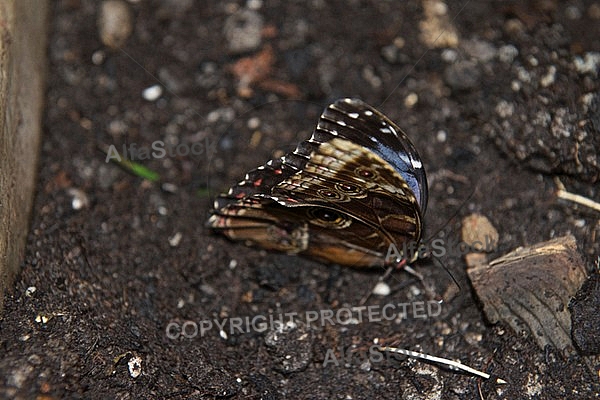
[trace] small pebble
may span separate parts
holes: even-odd
[[[547,87],[551,85],[555,82],[556,74],[557,70],[555,66],[550,66],[549,65],[547,74],[542,77],[540,81],[540,85],[543,87]]]
[[[399,62],[401,57],[401,53],[399,48],[393,44],[392,44],[382,47],[381,52],[383,59],[387,62],[391,64],[397,63]]]
[[[463,219],[462,224],[461,236],[463,241],[469,245],[473,250],[481,252],[491,252],[496,250],[498,244],[499,236],[498,232],[489,220],[488,218],[480,214],[471,214]]]
[[[113,49],[117,49],[123,46],[129,37],[133,29],[132,17],[131,12],[127,4],[119,0],[106,0],[101,4],[97,22],[100,37],[103,44]]]
[[[527,62],[533,67],[537,67],[539,64],[539,60],[535,57],[531,55],[527,57]]]
[[[441,143],[445,142],[447,139],[447,132],[443,130],[439,130],[436,135],[436,140]]]
[[[411,108],[418,103],[418,95],[415,93],[409,93],[404,100],[404,104],[407,108]]]
[[[263,19],[261,15],[255,11],[246,9],[237,12],[228,17],[224,24],[223,33],[229,44],[229,50],[233,53],[240,53],[253,51],[260,47],[261,41],[261,33],[263,26]]]
[[[441,59],[444,61],[448,63],[453,63],[457,61],[458,57],[458,53],[456,50],[452,49],[444,49],[441,54]]]
[[[427,0],[422,2],[424,18],[419,23],[420,35],[420,40],[429,48],[438,48],[457,47],[459,43],[459,38],[457,28],[453,25],[453,21],[448,14],[448,7],[445,2],[438,0]]]
[[[143,98],[148,101],[154,101],[158,100],[161,96],[163,92],[162,86],[161,86],[157,84],[152,86],[151,86],[143,90],[142,95]]]
[[[140,376],[142,372],[142,361],[141,357],[137,356],[133,356],[128,362],[128,367],[129,373],[132,378],[136,378]]]
[[[250,129],[254,130],[258,128],[260,126],[261,122],[261,120],[260,119],[256,117],[251,117],[253,118],[248,119],[247,123],[247,127]]]
[[[378,282],[375,286],[373,290],[373,294],[381,296],[388,296],[391,292],[391,290],[388,284],[384,282]]]
[[[503,45],[498,51],[498,57],[500,61],[507,63],[512,63],[516,56],[518,56],[519,52],[518,50],[515,46],[511,45]]]
[[[412,285],[409,288],[409,293],[414,297],[416,297],[420,295],[421,293],[421,289],[416,286]]]
[[[171,193],[177,193],[178,189],[177,185],[170,183],[166,182],[161,185],[161,189],[166,192]]]
[[[106,54],[104,51],[100,50],[96,51],[92,54],[92,63],[95,65],[100,65],[104,62],[106,58]]]
[[[88,207],[90,203],[86,193],[79,189],[75,188],[70,188],[67,192],[72,198],[72,208],[75,210],[79,210]]]
[[[600,53],[594,52],[587,52],[583,58],[576,56],[573,63],[577,72],[581,74],[590,73],[596,77],[598,69],[600,66]]]
[[[504,100],[502,100],[496,105],[495,110],[497,115],[504,119],[505,119],[513,115],[514,111],[514,105]]]
[[[170,247],[177,247],[180,243],[183,236],[180,232],[178,232],[168,239]]]

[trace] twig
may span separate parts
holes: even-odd
[[[476,375],[482,377],[486,379],[490,379],[491,375],[481,371],[475,369],[456,361],[451,360],[422,353],[393,347],[381,346],[378,348],[382,351],[384,351],[402,354],[411,357],[425,360],[444,365],[448,366],[451,368],[456,369],[467,372],[471,374]],[[507,382],[500,378],[496,378],[496,383],[501,384],[506,384]]]
[[[571,193],[566,191],[565,187],[559,179],[555,177],[555,184],[557,185],[558,189],[557,193],[557,197],[562,199],[574,202],[592,209],[596,211],[600,212],[600,203],[594,201],[590,199],[583,196]]]

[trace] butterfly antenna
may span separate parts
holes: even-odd
[[[456,279],[451,272],[440,259],[435,256],[432,255],[433,260],[438,262],[439,266],[441,266],[451,278],[456,285],[458,287],[459,291],[463,289],[462,288],[458,281]]]
[[[463,208],[468,201],[472,198],[476,191],[478,186],[476,185],[468,196],[462,201],[460,205],[453,214],[447,221],[446,223],[441,226],[438,230],[425,241],[427,243],[431,241],[431,239],[438,235],[459,213]],[[451,272],[440,259],[433,255],[432,257],[444,270],[448,274],[459,289],[459,290],[463,290],[461,286],[457,280]]]
[[[460,205],[449,219],[433,234],[424,242],[430,242],[432,238],[433,238],[438,235],[441,231],[447,227],[450,222],[456,217],[466,204],[467,202],[471,200],[471,199],[475,193],[478,187],[476,186],[475,186],[469,195],[462,201]]]

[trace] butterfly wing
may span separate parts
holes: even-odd
[[[389,244],[400,246],[407,241],[419,242],[421,234],[422,221],[421,207],[425,207],[427,199],[425,175],[418,154],[404,133],[383,115],[359,100],[343,99],[329,106],[321,116],[317,128],[310,139],[299,144],[295,151],[248,173],[244,179],[215,201],[214,213],[207,224],[234,240],[241,240],[269,249],[307,255],[314,258],[346,265],[362,266],[383,265]],[[396,160],[392,157],[397,149]]]
[[[320,119],[313,137],[318,136],[325,136],[329,133],[341,137],[366,148],[378,155],[395,169],[402,177],[416,197],[422,214],[426,212],[428,190],[426,176],[419,154],[407,135],[393,122],[377,110],[360,100],[359,99],[339,99],[325,110]]]

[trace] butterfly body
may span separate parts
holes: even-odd
[[[330,105],[323,113],[311,138],[299,144],[293,152],[249,172],[243,180],[215,200],[213,213],[207,222],[208,226],[230,238],[268,249],[309,256],[323,261],[358,267],[385,265],[388,248],[393,244],[401,249],[403,243],[420,241],[422,230],[422,218],[427,202],[427,184],[424,170],[416,149],[399,127],[372,107],[357,99],[341,99]]]

